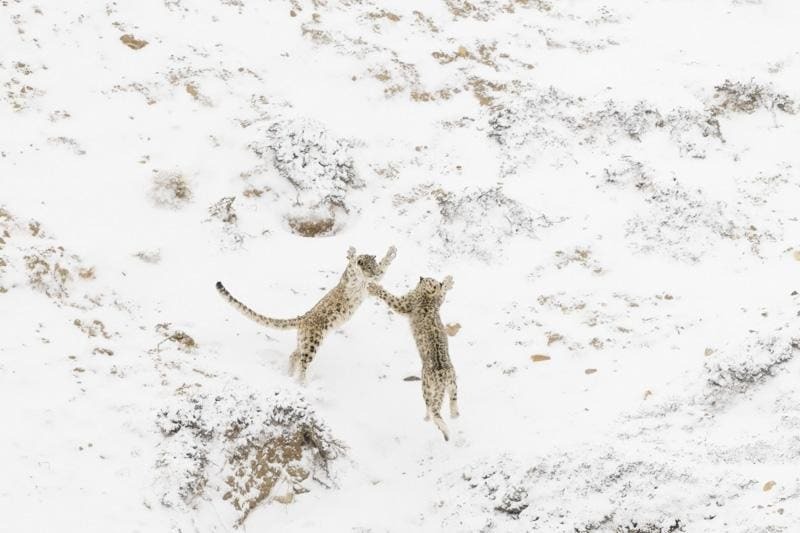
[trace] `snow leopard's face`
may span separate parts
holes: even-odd
[[[417,288],[427,295],[433,295],[442,290],[442,283],[439,282],[432,278],[419,277],[419,282]]]
[[[367,255],[359,255],[356,262],[358,266],[367,278],[374,278],[378,277],[380,273],[376,259],[374,255]]]

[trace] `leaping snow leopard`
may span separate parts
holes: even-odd
[[[305,383],[307,370],[326,334],[344,323],[354,314],[367,295],[366,287],[368,283],[380,280],[396,255],[396,248],[391,246],[379,264],[373,255],[356,255],[356,248],[350,247],[347,254],[348,264],[337,285],[306,313],[298,317],[287,319],[271,318],[258,313],[231,295],[221,282],[216,283],[217,290],[229,303],[247,317],[263,325],[280,329],[298,329],[297,347],[290,356],[289,375],[294,376],[296,372],[301,383]]]
[[[394,311],[409,317],[412,331],[422,362],[422,389],[427,411],[425,420],[432,419],[444,436],[445,440],[449,440],[449,431],[440,413],[445,392],[449,393],[451,418],[458,417],[456,375],[449,356],[448,337],[439,314],[439,309],[448,290],[453,287],[453,278],[448,276],[441,282],[428,278],[420,277],[417,287],[402,297],[393,296],[375,282],[369,282],[368,291],[381,299]]]

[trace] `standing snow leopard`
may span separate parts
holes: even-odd
[[[263,325],[280,329],[298,329],[297,347],[290,357],[289,375],[293,376],[299,370],[298,378],[301,383],[305,382],[307,369],[327,333],[346,322],[355,312],[367,295],[366,286],[368,282],[380,280],[396,255],[396,248],[392,245],[380,263],[376,263],[375,256],[369,255],[356,255],[356,248],[350,247],[347,254],[348,264],[337,285],[332,289],[307,313],[291,319],[279,319],[267,317],[256,312],[231,295],[220,282],[215,283],[217,290],[230,304],[246,316]]]
[[[448,429],[440,413],[445,393],[449,393],[451,418],[458,417],[456,375],[449,356],[448,337],[439,314],[439,309],[448,290],[453,287],[453,278],[447,275],[442,282],[429,278],[420,277],[417,287],[402,297],[393,296],[375,282],[369,282],[368,291],[381,299],[395,312],[409,316],[412,331],[422,362],[422,389],[427,411],[425,420],[433,419],[447,441],[449,437]]]

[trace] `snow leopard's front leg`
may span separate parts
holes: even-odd
[[[393,245],[389,247],[387,252],[378,265],[378,275],[376,279],[380,280],[385,273],[388,267],[396,257],[396,247]]]
[[[381,299],[394,311],[401,314],[407,314],[411,312],[411,302],[409,296],[398,297],[391,294],[376,283],[369,283],[367,289],[369,293]]]

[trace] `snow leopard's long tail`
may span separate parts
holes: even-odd
[[[227,300],[230,304],[244,315],[257,323],[267,326],[279,329],[294,329],[298,327],[301,317],[289,319],[278,319],[265,316],[255,311],[231,295],[219,280],[216,284],[216,288],[220,295]]]

